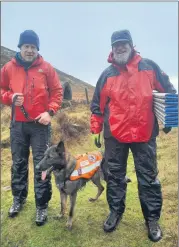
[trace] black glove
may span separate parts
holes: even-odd
[[[172,127],[164,127],[163,130],[165,134],[167,134],[171,131]]]
[[[93,134],[94,144],[95,142],[96,147],[101,148],[100,136],[100,132],[99,134]]]

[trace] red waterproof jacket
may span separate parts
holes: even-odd
[[[102,131],[104,123],[104,137],[108,133],[117,139],[118,141],[126,143],[139,142],[148,142],[151,136],[154,124],[153,102],[153,98],[152,94],[154,89],[160,92],[166,92],[175,93],[176,91],[170,82],[168,76],[162,72],[158,65],[149,59],[144,59],[136,53],[126,66],[123,68],[118,67],[113,61],[113,57],[111,52],[107,61],[112,64],[105,70],[103,72],[98,80],[91,104],[91,132],[96,134]]]
[[[14,93],[23,93],[24,97],[24,101],[23,105],[28,114],[30,118],[34,119],[40,114],[51,109],[55,114],[59,108],[60,108],[63,96],[63,90],[58,76],[54,68],[48,63],[40,56],[33,62],[33,63],[27,71],[25,71],[24,67],[19,64],[14,58],[6,64],[4,66],[1,70],[1,101],[3,104],[10,105],[12,104],[12,97]],[[18,106],[14,108],[15,110],[16,121],[21,121],[25,122],[28,121],[23,114]]]

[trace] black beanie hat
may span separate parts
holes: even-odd
[[[24,32],[20,34],[20,36],[18,45],[19,49],[23,44],[32,44],[36,46],[38,51],[39,51],[39,46],[40,44],[38,35],[32,30],[25,30]]]

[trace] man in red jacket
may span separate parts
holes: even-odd
[[[91,105],[91,133],[96,134],[101,132],[104,124],[105,152],[105,167],[103,168],[106,175],[107,189],[107,200],[109,205],[110,213],[104,224],[104,231],[109,232],[114,230],[120,221],[125,210],[126,187],[127,187],[125,178],[129,149],[131,149],[134,158],[136,173],[138,181],[138,187],[140,202],[146,225],[148,229],[148,236],[153,241],[159,241],[162,237],[162,232],[158,223],[160,216],[162,205],[161,185],[157,177],[158,172],[157,168],[156,151],[156,137],[159,132],[158,124],[153,112],[153,98],[152,93],[154,89],[160,92],[176,93],[176,91],[170,82],[168,76],[162,72],[158,65],[151,60],[142,58],[134,49],[131,35],[128,30],[121,30],[113,33],[111,39],[112,51],[109,56],[108,61],[111,65],[103,71],[97,83],[93,98]]]
[[[34,185],[36,208],[36,224],[40,226],[46,223],[48,202],[51,198],[51,183],[50,178],[43,181],[41,179],[41,175],[36,166],[43,157],[45,151],[48,145],[50,137],[50,128],[51,118],[57,111],[61,105],[63,94],[61,85],[57,74],[52,66],[44,60],[39,54],[39,37],[33,30],[27,30],[21,33],[18,46],[20,50],[13,59],[6,64],[1,70],[1,103],[8,105],[12,105],[12,117],[10,129],[11,148],[13,164],[11,172],[12,172],[11,184],[13,197],[13,203],[9,211],[9,217],[13,217],[17,215],[26,201],[28,190],[28,169],[29,149],[31,145],[34,165]]]

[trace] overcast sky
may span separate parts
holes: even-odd
[[[40,54],[49,62],[58,69],[74,76],[91,84],[95,85],[98,78],[103,70],[108,66],[107,59],[108,55],[111,51],[110,40],[112,32],[121,29],[129,29],[132,35],[134,44],[142,56],[154,60],[171,78],[173,84],[177,85],[178,79],[178,7],[176,2],[94,2],[20,2],[12,3],[14,2],[1,3],[1,44],[11,49],[18,51],[17,45],[20,33],[27,29],[32,29],[39,35],[40,41]]]

